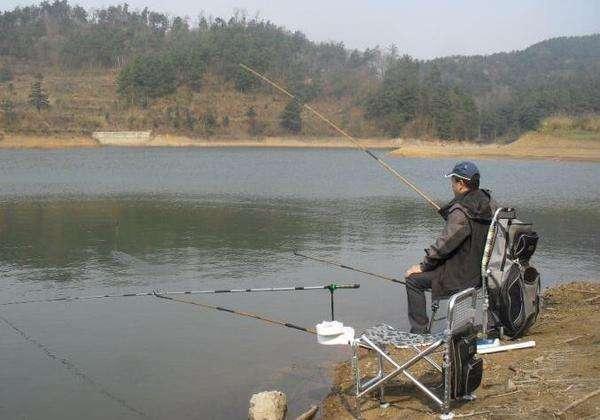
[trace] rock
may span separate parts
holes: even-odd
[[[249,420],[282,420],[285,418],[287,410],[287,399],[285,394],[279,391],[267,391],[252,395],[250,400],[249,415]]]

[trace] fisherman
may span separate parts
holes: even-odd
[[[445,219],[446,223],[442,233],[432,245],[425,250],[425,255],[422,262],[409,268],[405,273],[408,305],[408,316],[412,333],[427,333],[429,322],[426,309],[425,291],[431,289],[433,300],[449,296],[467,288],[481,286],[481,265],[488,229],[496,206],[488,191],[479,188],[480,174],[476,165],[470,161],[458,162],[445,177],[451,179],[451,187],[455,198],[439,210],[440,215]]]

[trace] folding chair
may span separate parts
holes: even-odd
[[[358,405],[361,397],[378,388],[381,407],[387,407],[384,397],[385,391],[385,384],[401,373],[412,382],[441,408],[442,414],[440,418],[447,419],[453,416],[450,410],[451,389],[452,353],[452,339],[469,327],[475,328],[477,289],[470,288],[452,296],[449,301],[447,314],[445,332],[438,334],[414,334],[397,330],[385,324],[372,327],[364,331],[360,337],[352,341],[353,353],[352,359],[355,376],[355,390]],[[439,396],[411,374],[409,368],[422,360],[427,362],[443,375],[443,395]],[[360,372],[357,352],[359,347],[364,347],[372,350],[376,353],[378,360],[378,371],[374,378],[363,381]],[[386,346],[393,346],[397,348],[408,348],[414,350],[416,354],[404,362],[396,360],[385,351]],[[442,367],[429,356],[439,349],[443,349],[444,353]],[[384,360],[388,362],[392,367],[391,371],[385,372]]]

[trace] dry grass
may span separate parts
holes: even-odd
[[[539,132],[549,134],[557,132],[580,131],[586,131],[594,133],[600,133],[600,116],[593,115],[581,116],[577,117],[573,116],[560,115],[547,118],[541,122]]]

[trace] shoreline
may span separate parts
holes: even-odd
[[[600,282],[581,282],[558,285],[546,290],[544,294],[544,307],[538,319],[527,335],[517,341],[536,340],[536,347],[481,356],[484,362],[484,375],[481,385],[476,391],[477,399],[466,403],[458,402],[453,404],[453,411],[457,417],[471,417],[475,419],[502,418],[565,418],[600,417],[600,395],[574,406],[570,405],[600,390],[600,331],[597,327],[600,322]],[[395,381],[398,385],[389,387],[386,398],[390,405],[389,409],[381,410],[375,395],[361,400],[360,414],[363,419],[398,418],[438,418],[437,408],[419,390],[400,375]],[[356,403],[352,393],[353,385],[350,361],[338,365],[334,368],[332,390],[322,403],[322,419],[356,419]],[[364,355],[360,357],[361,372],[375,373],[376,361],[373,355]],[[412,373],[430,383],[437,383],[437,376],[432,375],[421,365],[415,366]],[[394,348],[393,353],[403,352]],[[405,358],[414,353],[406,352]]]
[[[186,147],[211,148],[290,148],[349,149],[356,148],[347,139],[334,137],[328,138],[294,137],[268,137],[257,139],[250,138],[244,139],[225,139],[221,138],[209,139],[196,139],[182,136],[166,135],[155,135],[150,141],[134,145],[103,145],[93,138],[84,136],[70,137],[46,137],[18,135],[11,135],[0,139],[0,149],[60,149],[83,148],[117,147],[140,148],[167,147],[173,148]],[[360,139],[361,144],[371,149],[396,149],[402,142],[398,139]]]
[[[467,158],[494,159],[531,159],[600,162],[600,134],[597,138],[581,139],[572,139],[564,137],[538,134],[534,132],[526,134],[516,141],[507,145],[495,144],[479,144],[464,142],[449,142],[408,139],[357,139],[367,149],[391,150],[386,156],[393,158]],[[211,148],[264,148],[357,149],[348,139],[333,137],[325,138],[293,137],[269,137],[258,139],[249,138],[245,139],[195,139],[183,136],[165,135],[158,135],[139,145],[115,146],[104,146],[93,138],[84,136],[64,137],[48,137],[17,135],[5,135],[0,141],[0,150],[12,150],[35,149],[45,150],[60,149],[114,147],[148,148],[157,147],[177,148],[186,147]]]

